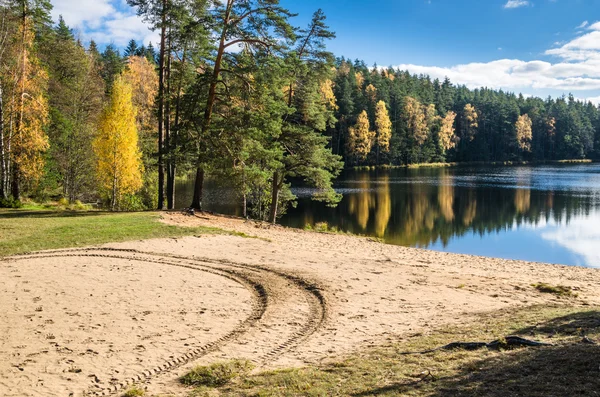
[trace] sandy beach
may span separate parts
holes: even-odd
[[[221,235],[138,241],[81,249],[50,251],[0,260],[0,396],[58,396],[117,395],[133,383],[143,383],[151,396],[185,396],[187,390],[178,384],[177,378],[195,365],[231,358],[244,358],[254,361],[259,369],[298,366],[322,362],[357,351],[362,347],[395,341],[448,324],[469,323],[476,314],[501,309],[565,301],[553,295],[541,293],[530,285],[539,282],[572,287],[579,295],[571,303],[599,304],[600,272],[591,269],[459,255],[387,245],[369,239],[344,235],[316,233],[215,216],[190,217],[177,214],[163,214],[164,222],[180,225],[211,226],[242,233],[255,238]]]

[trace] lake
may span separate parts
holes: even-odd
[[[280,221],[283,225],[300,228],[322,222],[345,232],[376,237],[390,244],[425,248],[441,251],[600,268],[600,164],[577,165],[525,166],[503,167],[470,167],[365,171],[346,171],[335,183],[336,190],[345,196],[336,209],[310,200],[311,189],[295,189],[299,204],[295,208],[290,208]],[[239,201],[223,190],[209,187],[205,203],[207,209],[223,213],[241,215]],[[182,207],[190,203],[192,180],[178,185]]]

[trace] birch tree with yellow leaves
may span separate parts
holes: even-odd
[[[371,130],[368,115],[366,111],[362,111],[358,118],[355,126],[349,128],[348,147],[349,152],[356,157],[363,160],[368,156],[372,148],[376,133]]]
[[[470,104],[466,104],[463,111],[462,134],[462,139],[468,142],[472,142],[475,138],[477,131],[478,126],[479,128],[478,121],[479,117],[477,111],[474,106]]]
[[[137,112],[133,105],[132,96],[132,87],[119,75],[115,80],[112,90],[110,100],[100,119],[98,135],[94,142],[94,151],[97,157],[97,176],[100,188],[110,199],[110,205],[112,210],[118,209],[123,195],[132,194],[139,190],[142,185],[142,174],[143,168],[141,158],[141,153],[138,146],[138,132],[136,124]]]
[[[531,152],[532,130],[532,121],[530,117],[526,114],[519,116],[515,126],[517,141],[519,148],[524,152]]]
[[[439,132],[439,142],[442,149],[445,152],[455,147],[456,145],[456,138],[455,133],[454,124],[456,117],[456,112],[448,111],[446,115],[442,120],[441,125]]]
[[[378,101],[376,108],[376,114],[375,119],[377,138],[376,137],[377,147],[377,163],[379,163],[379,157],[380,151],[389,152],[390,148],[390,142],[392,134],[392,124],[389,115],[386,103],[383,101]]]

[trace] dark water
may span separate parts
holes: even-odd
[[[330,208],[321,203],[309,201],[310,189],[298,189],[295,193],[299,196],[297,208],[290,208],[280,222],[285,225],[300,228],[323,221],[343,231],[381,238],[391,244],[420,247],[443,251],[582,266],[600,267],[600,164],[556,166],[430,169],[359,172],[347,172],[336,182],[336,189],[345,196],[337,208]],[[213,189],[207,203],[208,209],[231,214],[241,214],[236,198],[221,189]]]

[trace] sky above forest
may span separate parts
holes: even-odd
[[[299,15],[291,20],[295,26],[306,25],[315,9],[322,8],[328,17],[328,23],[337,36],[327,47],[338,56],[363,60],[369,65],[392,66],[418,74],[427,74],[434,78],[448,77],[456,84],[465,84],[470,88],[487,87],[543,97],[573,93],[574,97],[600,103],[600,0],[321,0],[281,0],[282,5]],[[158,41],[156,32],[151,32],[124,0],[51,0],[54,6],[53,18],[63,15],[66,22],[86,41],[93,39],[102,46],[112,43],[123,48],[131,38],[145,43]]]

